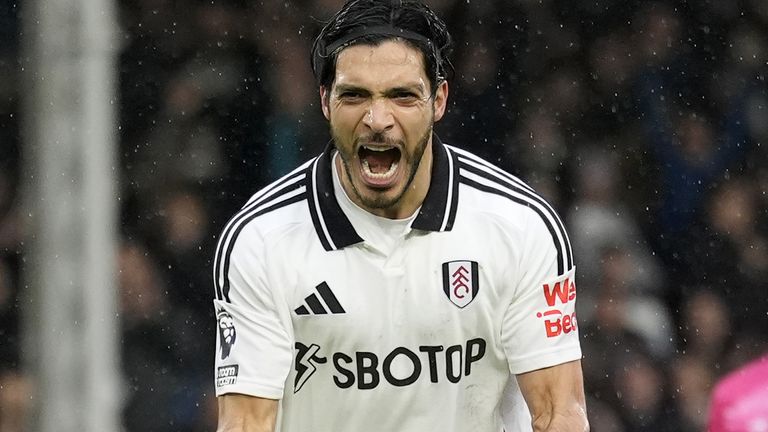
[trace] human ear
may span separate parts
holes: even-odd
[[[433,120],[436,122],[440,120],[444,115],[447,105],[447,101],[448,97],[449,89],[447,81],[443,80],[443,81],[439,83],[434,96],[434,115]]]
[[[321,106],[323,114],[327,120],[330,120],[330,111],[329,104],[330,92],[325,86],[321,86],[319,91],[320,93]]]

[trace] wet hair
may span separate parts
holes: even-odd
[[[320,86],[329,88],[335,77],[337,57],[343,49],[353,45],[363,44],[375,46],[385,41],[399,38],[423,54],[426,75],[430,79],[431,93],[435,92],[439,84],[452,76],[453,70],[449,57],[452,50],[452,40],[445,24],[429,7],[419,1],[411,0],[348,0],[345,4],[322,29],[313,44],[311,52],[311,61],[313,72]]]

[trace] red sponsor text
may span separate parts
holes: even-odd
[[[543,289],[546,302],[550,307],[554,307],[557,300],[559,299],[561,304],[565,304],[574,300],[576,296],[576,290],[575,283],[568,278],[557,282],[552,285],[548,284],[543,284]]]
[[[555,311],[558,313],[553,315],[559,315],[550,319],[545,319],[544,321],[547,337],[551,338],[559,336],[562,334],[568,334],[577,329],[577,321],[575,312],[569,315],[564,315],[559,311]]]
[[[574,281],[567,277],[552,284],[543,284],[543,290],[544,298],[547,304],[551,309],[544,312],[537,312],[537,317],[544,320],[544,325],[547,337],[551,338],[570,333],[577,329],[576,312],[568,314],[555,307],[564,306],[575,301],[576,295],[576,287]],[[566,307],[566,309],[573,309]]]

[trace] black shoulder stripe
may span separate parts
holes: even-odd
[[[563,251],[566,248],[559,241],[555,228],[549,219],[539,207],[529,200],[523,199],[499,189],[494,188],[477,182],[462,175],[460,182],[481,191],[504,197],[522,205],[524,205],[532,209],[541,217],[552,237],[557,253],[557,263],[558,275],[565,274],[565,263]]]
[[[449,160],[451,161],[452,179],[449,186],[452,188],[451,197],[452,197],[449,210],[448,211],[448,219],[445,228],[446,231],[450,231],[454,224],[457,214],[459,198],[459,159],[451,146],[445,146],[446,151],[448,152]]]
[[[497,176],[505,179],[521,188],[523,188],[535,193],[534,189],[518,178],[487,161],[463,149],[451,147],[457,153],[460,160],[471,162],[483,167],[483,169],[489,171]]]
[[[428,231],[450,231],[456,215],[451,213],[451,209],[454,209],[458,198],[458,188],[455,184],[458,180],[456,176],[456,158],[446,145],[442,143],[437,135],[433,133],[432,150],[432,167],[429,188],[417,216],[411,225],[413,229]]]
[[[231,302],[229,297],[230,285],[230,281],[228,276],[230,264],[231,254],[237,239],[240,233],[249,222],[258,217],[268,213],[298,202],[304,201],[307,197],[306,191],[263,208],[257,209],[246,217],[242,221],[233,232],[224,257],[224,262],[222,268],[223,283],[222,292],[224,300]]]
[[[246,218],[256,209],[260,206],[305,185],[305,181],[303,173],[299,172],[285,177],[266,188],[252,198],[250,202],[244,206],[241,210],[232,217],[223,230],[222,235],[219,241],[214,259],[214,285],[216,289],[216,296],[219,300],[223,298],[221,265],[224,252],[227,248],[227,244],[232,242],[231,234],[242,222]]]
[[[329,235],[322,219],[321,218],[319,207],[320,207],[319,199],[316,195],[318,192],[318,187],[315,175],[316,175],[316,166],[319,162],[319,157],[313,164],[308,167],[306,171],[308,198],[308,202],[311,218],[319,239],[323,247],[326,251],[335,250],[335,247],[331,244]]]
[[[565,248],[564,253],[567,261],[566,268],[569,269],[573,266],[573,259],[571,246],[569,237],[560,217],[547,201],[534,192],[530,187],[515,177],[509,174],[502,176],[494,171],[486,169],[488,167],[480,165],[469,163],[463,158],[459,158],[460,162],[461,168],[483,178],[500,185],[500,187],[511,190],[531,200],[545,210],[547,214],[553,222],[563,240]]]
[[[306,168],[314,162],[316,158],[314,158],[307,161],[292,171],[273,182],[252,196],[245,205],[241,208],[239,212],[247,211],[255,206],[268,200],[270,196],[275,196],[275,191],[287,184],[302,178],[306,172]]]

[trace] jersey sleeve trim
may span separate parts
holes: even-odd
[[[284,393],[283,388],[273,386],[268,384],[260,383],[256,381],[249,381],[238,379],[236,384],[230,384],[219,386],[217,381],[216,390],[216,396],[220,396],[234,393],[265,398],[278,400],[282,398]]]

